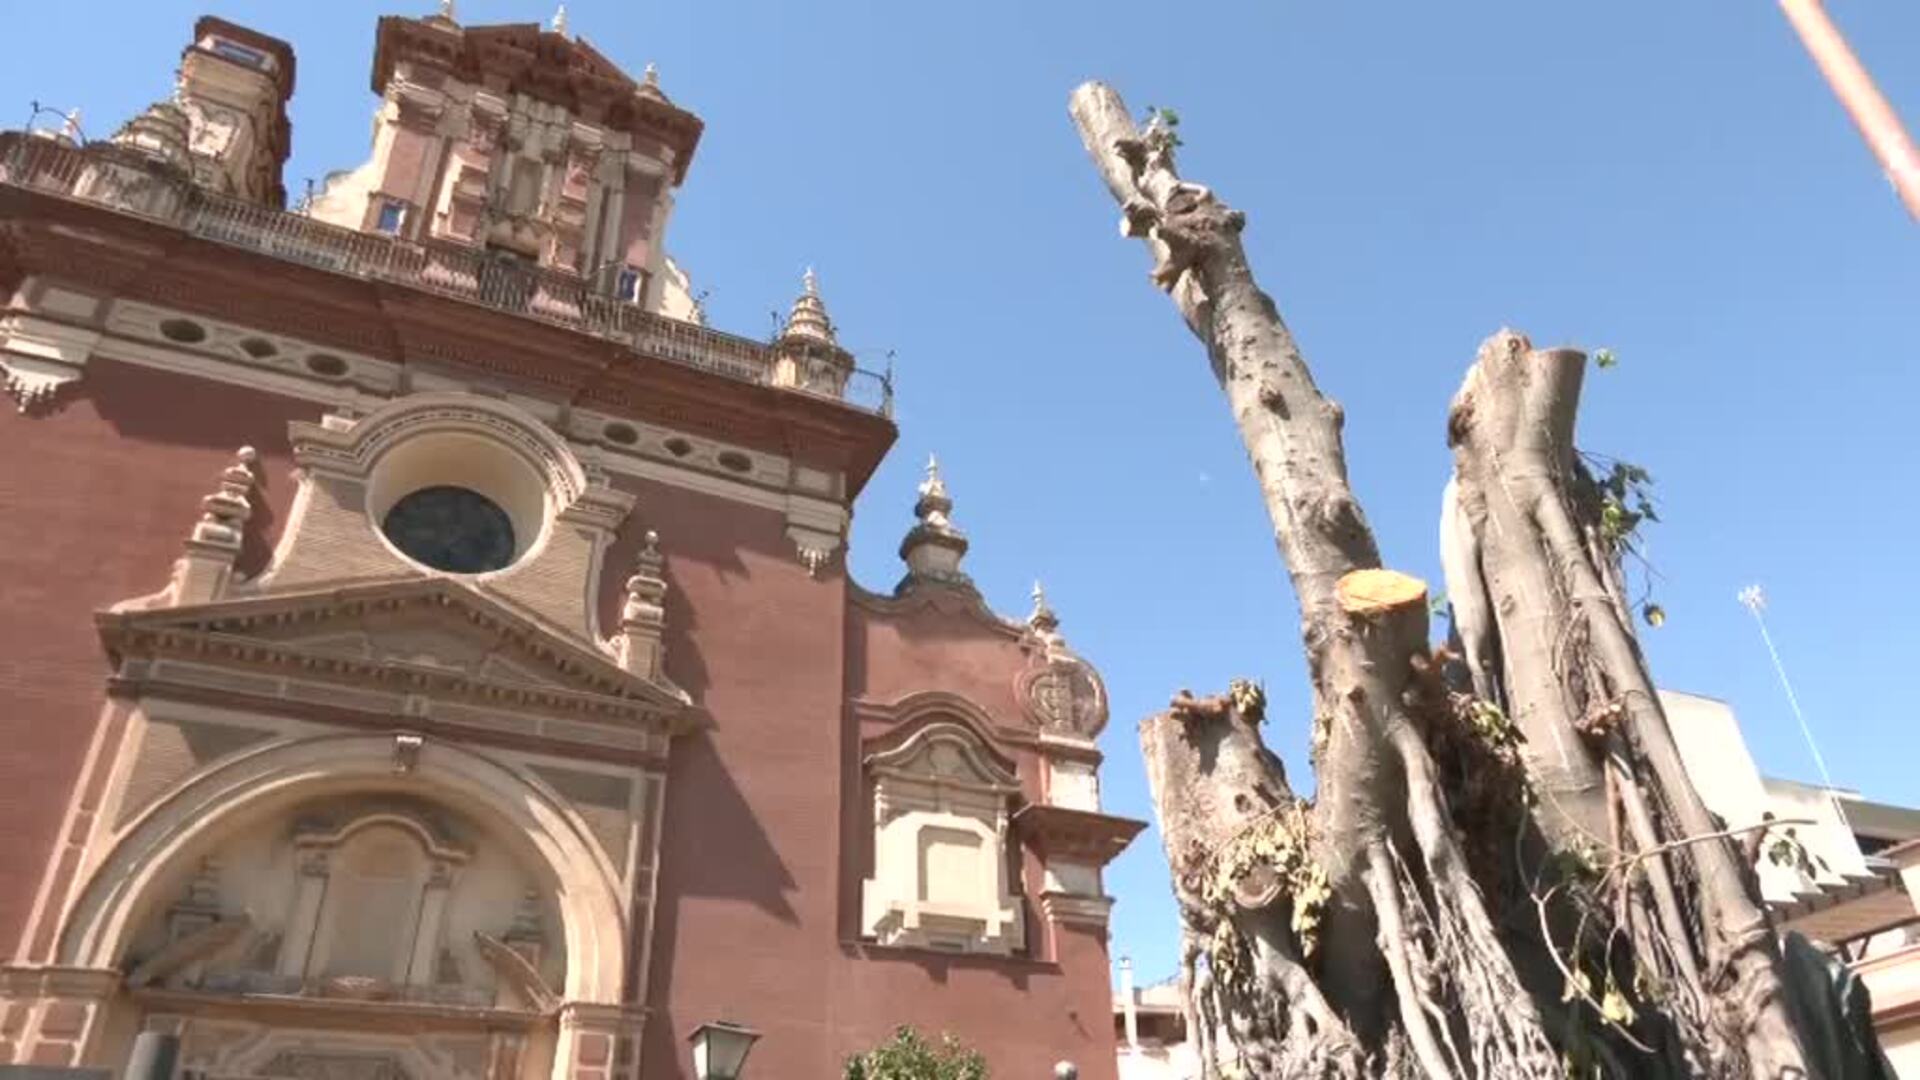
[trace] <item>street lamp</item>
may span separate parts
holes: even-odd
[[[713,1021],[701,1025],[690,1035],[695,1075],[699,1080],[737,1080],[750,1050],[760,1036],[758,1032],[744,1026],[726,1021]]]

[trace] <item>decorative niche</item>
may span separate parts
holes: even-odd
[[[362,793],[333,797],[244,825],[214,851],[194,859],[194,870],[172,905],[149,916],[128,960],[128,984],[216,994],[257,994],[535,1010],[546,1007],[565,978],[566,956],[557,948],[559,915],[545,886],[504,845],[449,810],[406,798]]]
[[[919,729],[896,746],[873,753],[865,761],[865,774],[872,794],[873,872],[862,884],[862,933],[882,944],[1007,956],[1025,947],[1024,921],[1009,862],[1008,806],[1020,790],[1017,778],[967,726],[938,720]]]

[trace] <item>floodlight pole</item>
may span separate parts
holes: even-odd
[[[1914,220],[1920,221],[1920,152],[1895,112],[1824,9],[1822,0],[1780,0],[1782,9],[1883,168],[1890,183]]]

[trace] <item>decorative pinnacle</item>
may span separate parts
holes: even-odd
[[[635,556],[635,570],[628,582],[629,593],[636,593],[648,591],[649,587],[656,582],[663,564],[663,559],[658,546],[660,537],[657,531],[649,530],[644,534],[642,550]]]
[[[75,107],[66,113],[62,125],[62,134],[76,143],[83,141],[80,125],[81,115],[81,108]]]
[[[1036,579],[1031,594],[1034,606],[1028,620],[1029,627],[1045,636],[1057,630],[1059,623],[1058,617],[1048,604],[1042,583]]]
[[[936,455],[930,453],[925,470],[925,478],[918,488],[920,499],[916,507],[916,515],[928,521],[931,513],[938,512],[944,521],[945,513],[952,509],[952,502],[944,482]]]
[[[551,31],[562,36],[568,36],[568,20],[566,4],[561,1],[551,21]]]
[[[439,17],[448,21],[456,21],[455,0],[440,0],[438,13]]]
[[[791,337],[806,338],[832,345],[837,344],[832,324],[819,293],[817,274],[809,266],[803,274],[803,292],[794,302],[780,336],[784,338]]]
[[[661,89],[658,69],[656,63],[650,62],[645,66],[642,81],[636,91],[638,95],[666,102],[666,97]]]
[[[242,446],[236,453],[233,461],[221,472],[218,489],[201,499],[202,517],[192,530],[192,540],[238,549],[242,542],[244,525],[251,516],[252,507],[249,497],[256,483],[254,468],[258,454],[251,446]]]
[[[969,545],[967,538],[953,523],[950,516],[954,504],[943,480],[937,458],[929,454],[925,478],[919,486],[914,511],[917,521],[902,541],[900,553],[909,566],[909,580],[922,579],[965,584],[967,579],[958,566]]]

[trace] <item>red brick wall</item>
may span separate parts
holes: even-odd
[[[288,399],[106,360],[92,361],[81,384],[68,386],[51,414],[26,416],[0,408],[0,548],[7,574],[0,595],[0,823],[0,948],[11,958],[32,906],[51,844],[102,709],[108,665],[93,628],[93,613],[113,603],[161,589],[207,494],[240,444],[259,448],[265,496],[245,561],[251,571],[263,565],[293,495],[286,431],[289,419],[318,417],[317,407]]]
[[[856,792],[859,737],[848,696],[888,702],[920,689],[960,693],[1003,723],[1018,723],[1011,678],[1023,660],[1015,643],[963,614],[923,612],[894,619],[851,608],[839,560],[810,580],[784,533],[783,515],[661,485],[630,481],[640,500],[600,579],[603,626],[611,627],[639,533],[657,528],[667,560],[668,671],[712,715],[713,730],[675,741],[666,809],[644,1068],[651,1077],[687,1074],[686,1034],[705,1019],[733,1018],[764,1031],[757,1066],[791,1076],[835,1077],[845,1056],[883,1040],[897,1023],[953,1033],[987,1053],[997,1076],[1039,1075],[1061,1056],[1076,1060],[1088,1080],[1114,1075],[1105,942],[1078,930],[1051,936],[1030,903],[1032,956],[1008,961],[872,948],[851,941],[863,821]],[[10,572],[0,603],[0,855],[0,945],[10,950],[27,916],[59,819],[99,715],[107,667],[90,622],[95,609],[161,588],[204,495],[240,443],[261,450],[265,500],[256,522],[265,538],[277,536],[292,494],[286,422],[318,418],[318,406],[113,362],[96,361],[51,416],[0,415],[0,544]],[[1026,751],[1003,746],[1034,793],[1038,768]],[[265,563],[264,542],[248,550],[250,570]],[[1039,876],[1030,858],[1022,864],[1030,891]]]
[[[762,1031],[755,1067],[786,1076],[835,1077],[847,1056],[884,1040],[903,1022],[932,1035],[949,1031],[986,1053],[996,1076],[1044,1075],[1062,1057],[1074,1059],[1089,1080],[1113,1077],[1114,1055],[1105,942],[1076,930],[1051,940],[1034,904],[1028,930],[1034,956],[1005,960],[878,948],[853,941],[863,821],[856,786],[859,730],[846,701],[850,695],[886,702],[916,691],[942,690],[966,696],[1003,723],[1019,723],[1011,683],[1023,659],[1015,642],[965,615],[924,612],[898,620],[850,608],[840,560],[810,580],[786,537],[782,515],[653,485],[635,485],[640,503],[603,581],[603,614],[612,615],[614,582],[646,527],[660,531],[670,585],[668,670],[712,715],[713,730],[675,742],[668,789],[643,1075],[687,1076],[686,1036],[704,1020],[733,1019]],[[1035,792],[1037,765],[1027,753],[1001,745]],[[1028,860],[1025,876],[1037,884],[1039,869]]]

